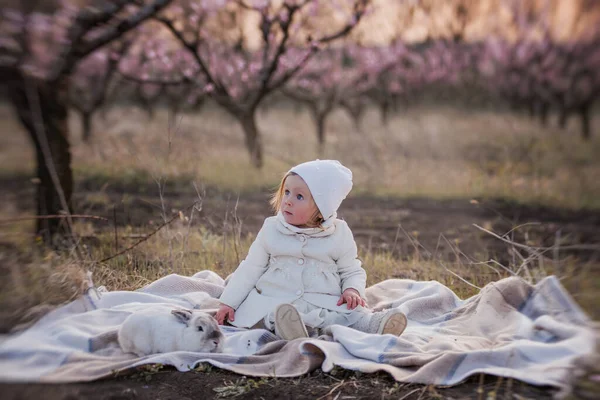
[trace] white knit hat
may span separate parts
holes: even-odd
[[[336,160],[316,160],[303,163],[291,168],[289,172],[295,173],[301,177],[307,185],[316,204],[325,221],[335,214],[337,210],[352,188],[352,172]]]

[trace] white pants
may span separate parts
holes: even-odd
[[[361,306],[357,307],[349,313],[343,313],[319,307],[312,304],[302,299],[298,299],[291,303],[295,306],[306,326],[311,328],[322,329],[331,325],[341,325],[349,327],[364,319],[371,319],[372,311]],[[274,330],[274,310],[264,317],[264,323],[267,329]]]

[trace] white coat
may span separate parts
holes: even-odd
[[[250,248],[246,259],[242,261],[230,279],[221,296],[220,301],[236,310],[234,320],[231,324],[238,327],[251,327],[275,309],[277,305],[301,299],[317,307],[342,313],[351,313],[346,304],[336,306],[343,291],[349,288],[356,289],[363,298],[365,297],[366,273],[357,257],[357,247],[350,229],[345,221],[333,218],[325,222],[324,228],[299,228],[287,223],[280,213],[276,216],[267,218]]]

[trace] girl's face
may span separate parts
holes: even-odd
[[[297,175],[291,175],[286,178],[284,185],[284,190],[281,205],[281,211],[287,223],[300,227],[306,225],[310,220],[317,210],[317,208],[310,191],[303,179]]]

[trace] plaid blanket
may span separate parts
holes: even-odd
[[[110,376],[115,372],[150,363],[171,365],[184,372],[204,362],[223,369],[250,376],[294,377],[321,367],[326,373],[335,366],[365,372],[386,371],[398,381],[445,385],[457,384],[472,374],[485,373],[518,379],[532,384],[565,387],[573,359],[593,352],[596,338],[591,322],[565,291],[555,277],[548,277],[533,286],[518,278],[508,278],[487,285],[475,296],[462,301],[448,288],[436,281],[387,280],[368,288],[366,293],[369,305],[376,310],[391,307],[398,308],[408,316],[408,327],[402,336],[365,334],[342,326],[332,326],[329,334],[314,338],[284,342],[265,329],[247,330],[230,327],[222,328],[227,339],[224,352],[219,354],[176,352],[139,357],[121,352],[116,339],[116,332],[126,317],[137,310],[162,303],[216,312],[217,300],[226,282],[212,271],[202,271],[191,277],[170,274],[135,292],[117,291],[113,292],[92,288],[82,297],[49,313],[26,331],[4,338],[0,343],[0,381],[57,382],[89,381]]]

